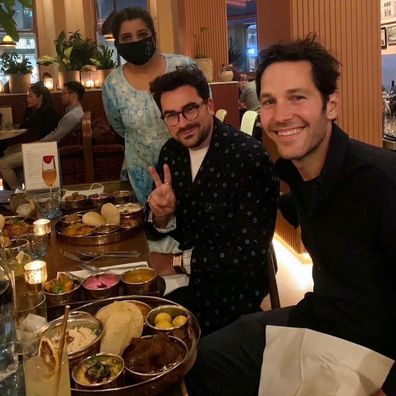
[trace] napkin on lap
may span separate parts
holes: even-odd
[[[264,352],[259,392],[257,396],[280,396],[368,396],[380,389],[394,361],[372,350],[345,340],[308,329],[273,326],[266,326],[266,346]]]

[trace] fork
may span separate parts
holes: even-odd
[[[80,263],[83,262],[89,262],[92,260],[97,260],[97,259],[110,257],[117,258],[126,258],[130,257],[135,258],[140,256],[141,255],[139,252],[120,255],[121,254],[114,254],[110,253],[100,254],[97,255],[92,257],[92,256],[79,257],[72,253],[67,251],[63,252],[64,257],[66,257],[72,260]]]
[[[124,251],[112,251],[105,253],[102,254],[97,252],[85,250],[76,250],[75,252],[84,258],[93,258],[98,256],[109,255],[116,257],[139,257],[140,253],[136,250]]]

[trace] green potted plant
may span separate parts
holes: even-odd
[[[195,45],[195,60],[199,69],[201,69],[205,76],[208,82],[213,82],[213,62],[212,58],[207,57],[204,53],[204,46],[201,39],[209,30],[209,28],[205,26],[199,28],[199,35],[193,34]]]
[[[1,55],[1,72],[9,76],[9,84],[11,93],[18,93],[25,92],[29,89],[31,82],[31,74],[33,69],[29,59],[25,58],[21,60],[18,58],[18,54],[15,52],[6,52]]]
[[[45,55],[38,59],[38,63],[41,65],[48,66],[54,64],[58,65],[59,71],[59,87],[62,88],[64,82],[75,80],[80,82],[80,71],[83,66],[91,64],[91,60],[94,56],[96,49],[95,43],[89,39],[84,39],[78,31],[70,33],[69,38],[63,30],[58,37],[54,41],[56,53],[56,57]]]
[[[111,49],[103,45],[99,45],[96,49],[94,57],[90,59],[91,63],[97,68],[99,75],[100,84],[103,85],[103,83],[106,78],[116,66],[113,56],[114,50]]]

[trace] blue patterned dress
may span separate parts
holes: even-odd
[[[163,121],[160,117],[161,114],[151,94],[147,91],[136,90],[125,78],[122,65],[113,71],[110,76],[106,79],[102,93],[104,106],[108,120],[114,129],[125,141],[125,157],[129,180],[139,202],[145,202],[152,189],[152,180],[148,170],[148,166],[156,166],[160,150],[163,145],[170,137],[169,133]],[[176,66],[194,63],[191,59],[182,55],[168,54],[163,54],[166,61],[166,73],[175,70]]]

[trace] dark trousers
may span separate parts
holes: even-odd
[[[226,327],[201,339],[198,348],[198,354],[196,363],[185,379],[190,396],[223,396],[257,396],[258,391],[265,340],[265,328],[266,324],[280,326],[287,325],[289,314],[292,307],[264,312],[260,312],[244,316]]]

